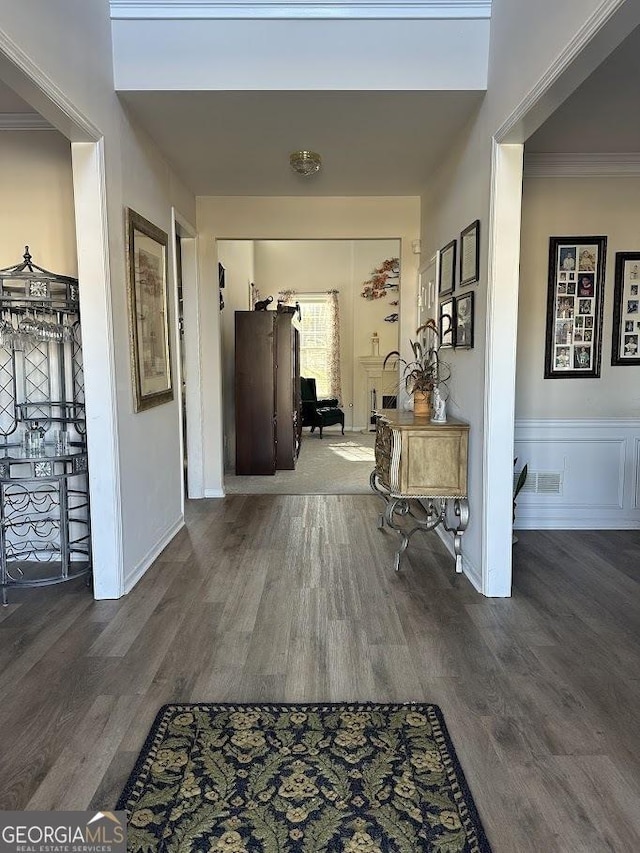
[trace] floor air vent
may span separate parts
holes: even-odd
[[[541,472],[529,471],[526,482],[521,493],[556,495],[562,494],[562,472]],[[514,474],[514,488],[517,481],[518,473]]]

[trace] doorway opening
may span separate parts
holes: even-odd
[[[328,240],[220,240],[217,244],[219,260],[225,270],[225,306],[221,318],[223,385],[225,492],[302,494],[367,493],[374,460],[370,412],[386,403],[391,408],[397,401],[397,371],[383,369],[385,353],[398,349],[400,293],[400,239]],[[293,311],[293,320],[300,333],[300,377],[315,380],[317,400],[332,400],[324,408],[337,407],[343,414],[344,436],[341,417],[333,408],[321,430],[307,419],[302,420],[300,451],[294,470],[277,470],[274,476],[235,474],[236,430],[249,427],[235,422],[236,375],[235,311],[251,311],[255,302],[267,302],[266,311]],[[395,269],[382,281],[380,269]]]

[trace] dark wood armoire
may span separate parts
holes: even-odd
[[[294,469],[300,446],[301,427],[299,333],[292,313],[269,311],[235,311],[235,412],[236,434],[236,475],[274,474],[276,470]]]

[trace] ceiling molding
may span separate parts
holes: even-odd
[[[343,2],[314,0],[232,0],[110,0],[111,19],[124,19],[337,19],[487,19],[491,17],[491,0],[402,0],[396,3],[391,0],[347,0]]]
[[[36,113],[0,113],[0,131],[50,131],[55,129],[49,122],[40,115]]]
[[[525,158],[524,177],[529,178],[556,177],[609,177],[640,176],[640,153],[594,153],[590,154],[566,153],[543,153],[539,154],[528,154]]]

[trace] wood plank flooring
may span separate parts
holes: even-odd
[[[294,496],[262,495],[190,503],[187,524],[130,595],[117,602],[94,602],[81,583],[43,590],[13,592],[9,607],[0,611],[0,809],[81,809],[113,806],[160,705],[170,701],[433,701],[441,706],[495,853],[629,853],[640,850],[640,532],[521,532],[516,554],[514,597],[508,600],[485,600],[453,569],[452,560],[435,534],[413,538],[400,575],[391,570],[396,535],[376,528],[379,500],[372,496]]]

